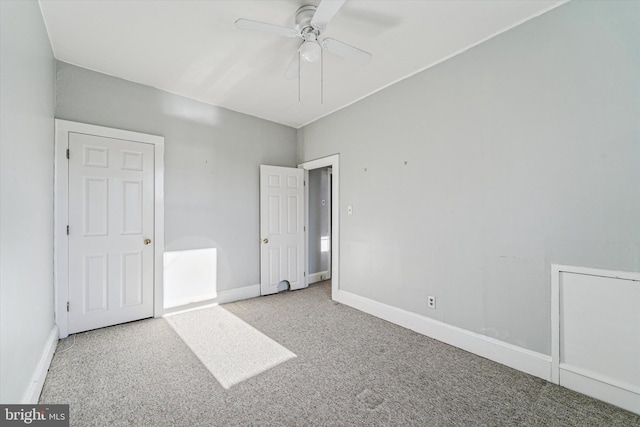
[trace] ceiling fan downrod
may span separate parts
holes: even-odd
[[[310,5],[304,5],[299,8],[296,12],[294,22],[294,28],[304,37],[304,33],[315,32],[318,36],[320,31],[315,28],[312,24],[312,20],[316,12],[316,6]]]

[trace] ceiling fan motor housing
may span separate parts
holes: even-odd
[[[294,19],[294,28],[285,27],[243,18],[236,20],[236,27],[243,30],[256,31],[292,38],[301,37],[303,42],[295,53],[285,73],[286,79],[300,78],[300,60],[311,63],[323,58],[323,49],[334,54],[361,64],[370,62],[372,55],[367,52],[336,39],[326,38],[322,35],[327,25],[342,6],[346,0],[321,0],[317,6],[307,4],[297,8]]]
[[[304,39],[310,41],[317,40],[320,33],[320,29],[314,28],[311,22],[314,15],[316,11],[316,6],[310,5],[306,5],[301,7],[296,11],[295,20],[295,28]]]

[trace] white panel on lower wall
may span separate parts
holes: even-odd
[[[338,291],[335,300],[367,313],[412,330],[419,333],[521,371],[549,381],[551,369],[551,358],[545,355],[446,324],[421,315],[375,301],[344,291]]]
[[[640,415],[640,393],[613,385],[609,382],[596,380],[593,375],[585,374],[580,374],[572,371],[569,367],[565,367],[561,365],[559,375],[560,385],[567,388],[615,405],[619,407]]]
[[[640,414],[640,273],[612,271],[568,266],[553,266],[552,288],[552,332],[553,380],[560,385],[602,400],[636,413]]]

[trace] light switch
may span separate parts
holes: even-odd
[[[352,215],[353,211],[353,209],[352,205],[348,205],[347,207],[347,211],[348,215]]]

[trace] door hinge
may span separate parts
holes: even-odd
[[[306,186],[306,180],[303,180],[303,186]]]
[[[70,159],[70,151],[68,148],[66,151],[66,155],[67,159]]]
[[[69,229],[69,225],[67,225],[66,228],[66,234],[69,235],[70,233]]]
[[[69,301],[67,301],[66,308],[67,312],[71,311],[70,310],[70,305]]]
[[[306,272],[304,272],[304,276],[306,277]]]

